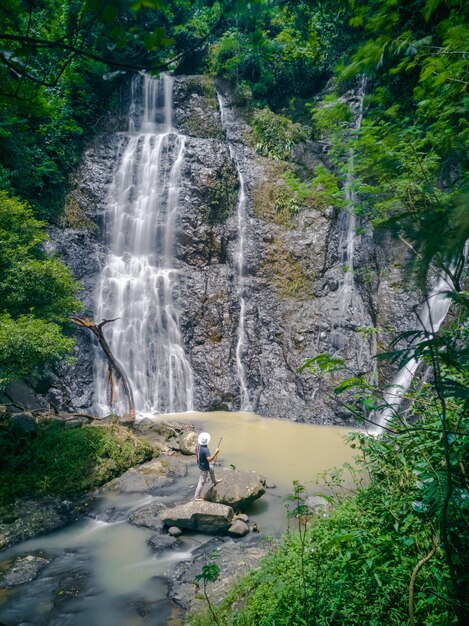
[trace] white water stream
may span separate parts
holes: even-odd
[[[341,234],[339,245],[340,257],[344,272],[343,280],[340,286],[340,293],[342,312],[345,316],[348,308],[359,298],[353,298],[355,288],[354,279],[354,262],[357,232],[357,218],[355,213],[357,202],[357,195],[354,186],[354,155],[353,148],[350,148],[348,158],[346,178],[344,188],[344,192],[346,203],[346,210],[343,212]],[[358,93],[358,106],[354,121],[353,130],[354,133],[358,132],[361,127],[363,119],[363,110],[366,82],[365,78],[362,78]]]
[[[245,269],[245,248],[247,236],[248,217],[246,209],[246,194],[244,177],[240,169],[232,143],[228,141],[230,154],[235,164],[237,171],[239,183],[239,189],[236,213],[237,217],[238,235],[237,260],[237,292],[240,309],[239,314],[237,333],[236,356],[236,367],[239,380],[240,392],[240,411],[250,411],[252,407],[248,389],[243,358],[245,354],[247,346],[247,338],[245,329],[246,315],[246,298],[249,286],[248,278]],[[218,97],[222,126],[226,128],[226,106],[222,95],[218,92]]]
[[[133,388],[136,410],[141,413],[165,413],[192,409],[193,383],[192,371],[184,350],[173,295],[178,281],[173,254],[174,232],[181,182],[181,169],[184,157],[186,138],[173,128],[172,77],[165,75],[159,80],[143,75],[133,79],[128,132],[121,135],[122,151],[109,193],[105,230],[109,251],[97,288],[96,320],[119,318],[104,327],[105,336],[115,357],[122,365]],[[98,349],[96,355],[96,403],[101,414],[109,413],[106,386],[106,363]],[[127,408],[123,398],[118,398],[116,412],[123,414]]]
[[[418,317],[419,321],[419,327],[427,333],[434,334],[438,331],[447,314],[451,304],[451,299],[447,297],[446,292],[453,288],[451,281],[448,276],[442,276],[435,287],[431,292],[426,300]],[[410,388],[413,379],[420,364],[419,360],[412,358],[400,370],[384,397],[384,402],[387,406],[379,415],[377,420],[378,426],[373,429],[368,429],[371,434],[379,434],[388,421],[395,415]]]

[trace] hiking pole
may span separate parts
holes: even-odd
[[[223,437],[220,437],[220,439],[218,443],[217,447],[219,450]],[[214,464],[215,466],[216,464],[216,459]]]

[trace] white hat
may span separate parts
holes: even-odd
[[[198,437],[198,441],[199,445],[208,445],[210,441],[210,434],[206,432],[201,432]]]

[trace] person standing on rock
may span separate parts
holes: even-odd
[[[196,452],[197,463],[200,471],[200,475],[196,490],[194,500],[203,500],[201,493],[209,475],[214,486],[221,482],[221,480],[217,480],[213,469],[210,465],[211,462],[215,460],[219,453],[219,448],[216,449],[212,456],[207,446],[210,441],[210,434],[206,432],[202,432],[198,437],[198,444]]]

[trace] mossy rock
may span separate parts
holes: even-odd
[[[305,300],[311,298],[313,278],[307,268],[304,261],[299,259],[290,251],[286,248],[279,237],[276,237],[270,248],[267,258],[260,271],[266,275],[267,280],[275,286],[280,296],[285,299]]]
[[[231,161],[227,161],[221,169],[207,179],[206,184],[206,200],[209,210],[209,222],[213,224],[219,223],[225,220],[232,212],[236,205],[238,194],[238,179],[236,170]]]

